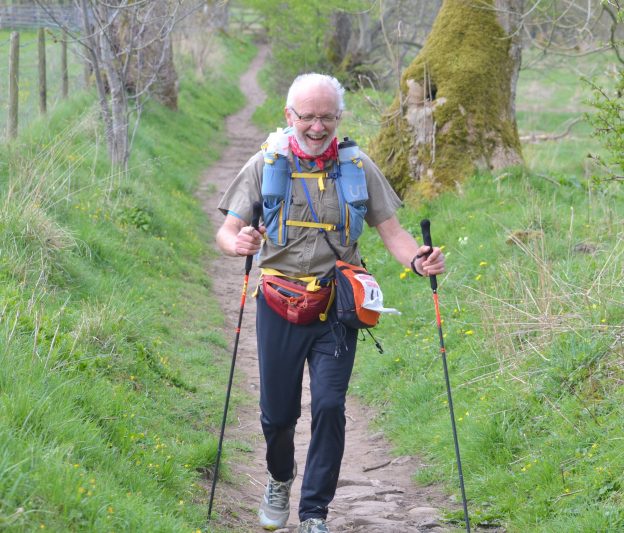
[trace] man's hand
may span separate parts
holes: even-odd
[[[266,228],[261,225],[257,231],[251,225],[247,225],[244,221],[228,213],[223,224],[216,233],[216,242],[220,249],[229,256],[246,256],[253,255],[259,251],[262,239],[262,235],[266,232]]]
[[[234,247],[234,252],[238,255],[242,256],[255,255],[260,249],[262,239],[262,235],[266,232],[266,228],[261,225],[257,231],[251,226],[243,226],[236,236]]]
[[[414,265],[417,271],[424,276],[429,276],[441,274],[445,271],[445,258],[439,247],[433,247],[433,248],[423,245],[418,248],[416,259]]]

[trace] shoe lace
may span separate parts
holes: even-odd
[[[271,479],[269,483],[267,498],[269,504],[277,507],[284,508],[288,504],[290,495],[290,488],[292,484],[292,481],[281,482]]]

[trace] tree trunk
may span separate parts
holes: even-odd
[[[399,93],[387,114],[371,153],[399,194],[404,197],[414,195],[430,197],[470,176],[477,169],[494,170],[523,163],[515,116],[515,91],[520,63],[520,38],[518,28],[523,0],[445,0],[423,49],[402,75]]]
[[[368,75],[370,68],[370,56],[372,48],[371,31],[371,24],[369,13],[364,11],[356,15],[342,11],[337,11],[332,14],[332,26],[333,30],[327,42],[327,58],[334,67],[334,73],[343,78],[344,84],[347,88],[356,85],[356,79],[358,74]]]

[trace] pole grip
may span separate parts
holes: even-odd
[[[423,241],[424,245],[429,246],[432,250],[433,246],[430,230],[430,222],[428,219],[424,219],[420,222]],[[437,279],[435,275],[429,276],[431,287],[434,292],[437,291]]]
[[[251,224],[255,230],[258,230],[260,217],[262,209],[262,204],[256,201],[253,204],[252,220]],[[249,255],[246,257],[245,272],[248,273],[251,271],[253,259],[253,255]]]

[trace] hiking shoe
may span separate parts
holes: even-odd
[[[298,533],[330,533],[328,528],[324,519],[316,518],[312,518],[306,520],[300,524],[298,529]]]
[[[266,488],[258,513],[260,524],[264,529],[271,531],[285,527],[290,513],[290,507],[289,502],[291,487],[297,473],[297,465],[295,461],[293,476],[290,480],[284,482],[276,481],[269,473],[269,479]]]

